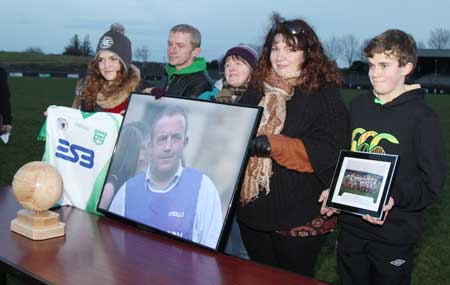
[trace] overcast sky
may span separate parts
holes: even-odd
[[[88,34],[94,49],[99,38],[113,22],[120,22],[125,26],[126,32],[133,44],[133,49],[146,45],[151,52],[150,61],[164,61],[168,30],[173,26],[180,23],[192,24],[202,32],[202,54],[208,61],[221,58],[229,47],[239,43],[247,43],[261,45],[270,23],[270,16],[273,11],[277,11],[284,17],[288,19],[301,17],[311,24],[321,39],[326,40],[334,36],[352,34],[360,41],[370,38],[389,28],[399,28],[411,33],[418,41],[427,42],[431,30],[435,28],[450,29],[450,0],[380,0],[376,1],[354,0],[227,0],[191,0],[77,0],[73,1],[53,0],[1,0],[0,21],[0,51],[22,51],[29,47],[39,47],[46,53],[61,53],[71,37],[76,33],[81,39]]]

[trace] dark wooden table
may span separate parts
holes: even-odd
[[[10,188],[0,188],[0,272],[4,281],[7,273],[16,274],[28,284],[50,283],[59,284],[192,284],[255,284],[259,285],[270,284],[327,284],[300,275],[215,252],[142,230],[107,217],[98,217],[72,207],[63,207],[57,210],[66,226],[66,236],[42,241],[33,241],[10,231],[10,222],[20,207],[15,201]]]

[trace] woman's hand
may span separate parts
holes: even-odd
[[[270,157],[271,151],[271,145],[266,135],[260,135],[251,140],[250,146],[250,156],[266,157]]]

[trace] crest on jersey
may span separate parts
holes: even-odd
[[[96,129],[95,129],[94,133],[93,142],[97,145],[102,145],[104,142],[107,135],[107,133],[103,131]]]
[[[64,130],[68,128],[68,123],[66,119],[60,117],[60,118],[57,119],[57,123],[58,127],[62,130]]]

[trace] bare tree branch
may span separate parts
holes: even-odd
[[[150,52],[147,46],[144,45],[139,48],[138,47],[135,51],[135,56],[138,61],[145,63],[147,62],[150,56]]]
[[[420,40],[416,42],[416,45],[418,49],[425,49],[427,46],[425,42],[421,40]]]
[[[349,66],[351,65],[357,55],[357,53],[359,46],[359,42],[354,35],[350,34],[346,34],[348,35],[345,35],[341,38],[343,54],[344,59],[345,59]]]
[[[430,33],[430,37],[428,41],[428,44],[430,48],[437,49],[449,49],[450,47],[450,30],[442,28],[434,28]]]
[[[335,62],[339,61],[338,60],[342,55],[342,43],[338,38],[333,36],[333,37],[325,41],[323,46],[324,46],[325,53],[326,53],[329,58]]]
[[[84,38],[83,42],[82,42],[80,47],[81,53],[84,56],[92,56],[94,52],[91,47],[89,36],[90,35],[86,35]]]
[[[367,46],[370,40],[371,39],[366,39],[362,41],[361,45],[360,45],[358,50],[356,56],[360,61],[366,62],[367,60],[365,55],[364,50]]]

